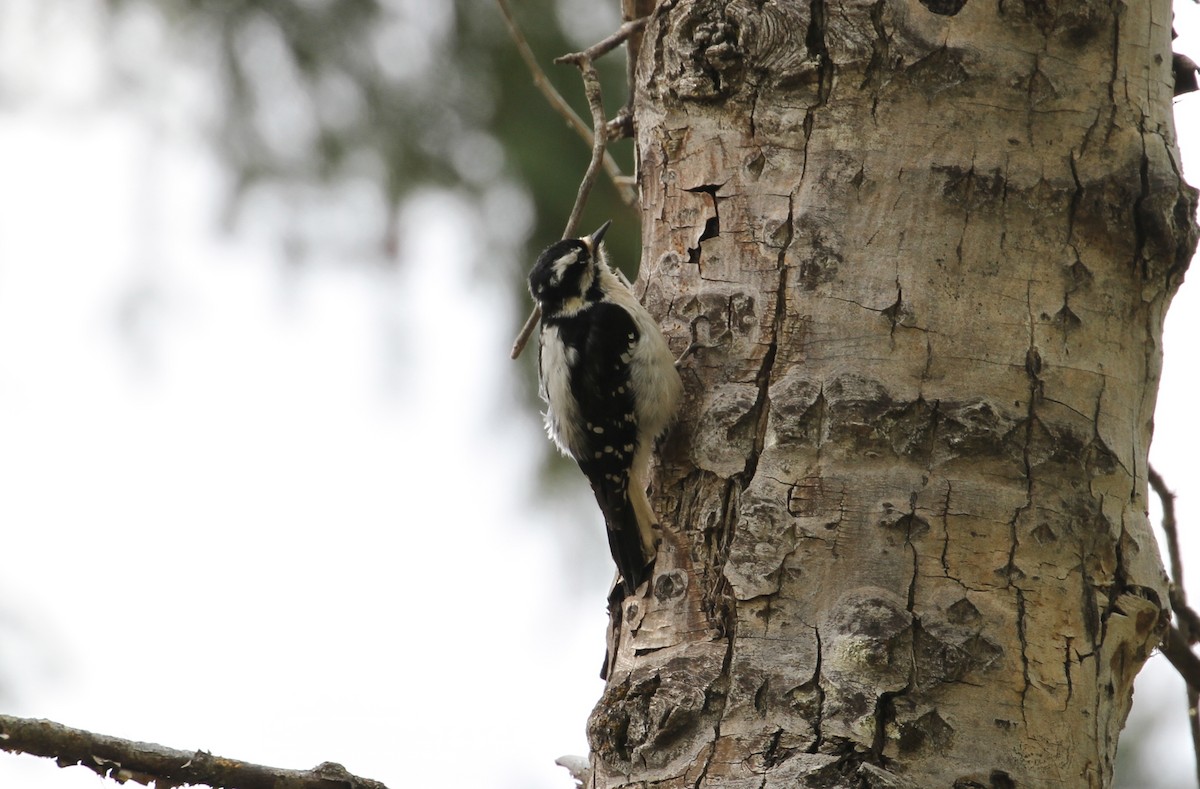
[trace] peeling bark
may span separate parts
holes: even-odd
[[[644,221],[641,290],[678,352],[690,345],[684,414],[661,453],[653,495],[665,532],[652,584],[620,607],[606,689],[589,722],[594,787],[1107,787],[1136,672],[1167,626],[1166,581],[1146,518],[1146,460],[1159,373],[1162,318],[1194,248],[1194,193],[1181,182],[1171,112],[1170,6],[1168,2],[972,0],[663,0],[641,38],[634,111]]]

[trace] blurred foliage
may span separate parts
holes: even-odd
[[[537,92],[512,43],[494,0],[459,0],[431,4],[415,0],[104,0],[114,30],[148,12],[160,14],[180,45],[172,50],[199,58],[217,73],[222,95],[211,141],[235,175],[239,197],[261,186],[336,199],[344,182],[370,183],[381,199],[379,238],[384,259],[395,260],[397,212],[403,201],[425,187],[452,189],[469,199],[482,200],[499,184],[519,184],[532,205],[533,225],[527,248],[510,250],[522,275],[535,251],[560,237],[590,151]],[[575,68],[551,64],[555,56],[582,48],[615,29],[619,22],[618,2],[519,0],[513,4],[520,25],[556,86],[585,119],[589,115]],[[628,225],[637,215],[622,205],[606,181],[595,190],[584,222],[588,227],[610,217]],[[606,90],[606,111],[612,116],[626,98],[623,55],[618,51],[600,63]],[[489,249],[511,219],[502,212],[463,232],[480,234],[480,248]],[[617,259],[635,260],[637,232],[612,234]],[[626,171],[632,162],[628,140],[614,151]],[[494,267],[493,256],[479,262]]]
[[[448,191],[469,208],[461,228],[465,243],[446,254],[472,253],[476,271],[519,318],[502,332],[505,351],[531,306],[524,279],[538,251],[561,237],[590,156],[590,147],[544,99],[515,46],[496,0],[102,0],[109,60],[118,80],[156,101],[161,91],[145,90],[148,72],[169,67],[163,60],[200,72],[211,91],[205,135],[234,180],[228,215],[261,223],[282,215],[283,227],[258,228],[280,238],[289,263],[438,265],[437,259],[405,260],[401,218],[406,203],[436,190]],[[511,11],[547,76],[585,122],[591,118],[577,68],[553,64],[556,56],[583,49],[613,32],[621,24],[619,0],[510,0]],[[615,219],[606,241],[614,259],[633,278],[641,250],[637,211],[623,204],[603,173],[597,180],[582,219],[582,233]],[[576,469],[543,441],[541,498],[561,493],[592,511]],[[603,83],[606,113],[611,119],[628,98],[624,47],[596,62]],[[525,353],[513,379],[532,417],[537,409],[535,347]],[[623,172],[632,174],[633,142],[624,139],[609,146]],[[166,56],[137,53],[145,39],[165,39]],[[593,550],[592,543],[570,541],[570,551]],[[571,556],[572,566],[587,565],[577,556]]]

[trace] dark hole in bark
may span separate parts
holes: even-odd
[[[966,4],[966,0],[919,0],[931,13],[947,16],[952,16],[958,13]]]

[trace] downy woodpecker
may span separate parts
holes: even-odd
[[[529,277],[530,290],[542,313],[539,341],[540,394],[547,404],[545,423],[547,431],[562,452],[576,461],[590,483],[606,523],[609,546],[628,596],[645,580],[657,546],[657,523],[646,494],[647,474],[654,445],[673,419],[683,388],[674,359],[657,324],[625,284],[610,268],[601,241],[611,222],[607,222],[588,237],[558,241],[541,253]]]

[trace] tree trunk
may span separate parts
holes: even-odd
[[[680,421],[662,450],[653,496],[666,533],[649,593],[627,599],[617,612],[607,688],[589,721],[595,787],[1107,787],[1136,672],[1159,641],[1167,619],[1165,576],[1147,519],[1147,457],[1159,371],[1163,314],[1193,250],[1193,192],[1181,182],[1171,113],[1170,4],[1165,0],[802,0],[665,0],[645,30],[637,70],[635,113],[644,223],[640,292],[678,350],[698,342],[683,371],[688,398]]]

